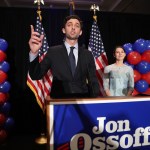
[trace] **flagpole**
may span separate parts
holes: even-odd
[[[75,14],[74,10],[75,12],[75,5],[74,0],[71,0],[69,3],[69,15],[74,15]]]
[[[36,138],[35,141],[37,144],[46,144],[47,142],[47,137],[45,133],[44,134],[45,130],[43,133],[43,130],[39,137]],[[41,10],[40,8],[42,7],[40,7],[41,3],[44,5],[44,1],[42,0],[34,0],[34,4],[36,4],[37,2],[38,8],[37,13],[40,19],[40,21],[42,21]],[[43,110],[43,114],[44,116],[41,116],[44,118],[45,117],[45,110]],[[42,121],[43,121],[43,120],[42,119]],[[42,124],[43,124],[43,123],[42,122]],[[43,129],[43,126],[42,127]]]
[[[74,0],[72,0],[69,2],[69,6],[73,6],[73,10],[75,10],[75,5]]]
[[[91,6],[90,11],[91,9],[94,13],[93,18],[97,23],[97,18],[96,11],[99,11],[99,6],[94,4],[92,5]]]
[[[98,79],[99,85],[100,95],[98,96],[105,96],[105,92],[103,86],[103,73],[104,67],[108,65],[108,61],[106,53],[104,47],[100,32],[97,22],[96,10],[97,11],[99,11],[99,7],[94,4],[93,4],[90,9],[90,10],[94,11],[92,27],[91,28],[90,36],[89,40],[89,44],[88,48],[90,52],[91,51],[95,60],[96,70],[96,74]]]

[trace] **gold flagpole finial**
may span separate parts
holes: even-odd
[[[41,22],[42,19],[40,7],[41,2],[44,6],[44,0],[34,0],[34,4],[36,4],[37,2],[38,8],[37,13],[39,16]]]
[[[96,22],[97,20],[96,11],[100,11],[99,8],[99,6],[94,4],[92,5],[91,6],[90,11],[91,9],[94,13],[93,18]]]
[[[38,3],[36,4],[40,5],[41,2],[44,6],[44,0],[34,0],[34,4]]]
[[[72,0],[69,2],[69,6],[72,5],[73,6],[73,10],[75,10],[75,5],[74,0]]]

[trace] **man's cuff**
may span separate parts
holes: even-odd
[[[38,53],[35,54],[30,51],[29,54],[29,59],[31,63],[38,55]]]

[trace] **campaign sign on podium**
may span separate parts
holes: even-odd
[[[48,145],[50,150],[120,150],[124,149],[131,150],[146,150],[150,149],[150,97],[141,98],[137,97],[133,98],[118,98],[114,99],[110,98],[104,99],[106,98],[96,99],[68,100],[52,101],[47,103],[47,117],[48,125],[47,123],[48,131]]]

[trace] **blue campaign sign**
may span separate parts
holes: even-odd
[[[131,150],[146,150],[150,149],[150,99],[142,99],[138,98],[136,99],[120,99],[107,101],[99,100],[101,101],[95,100],[87,101],[85,100],[77,102],[77,101],[57,104],[53,104],[51,112],[53,120],[52,124],[53,124],[53,140],[53,148],[51,149],[58,150],[120,150],[124,149]]]

